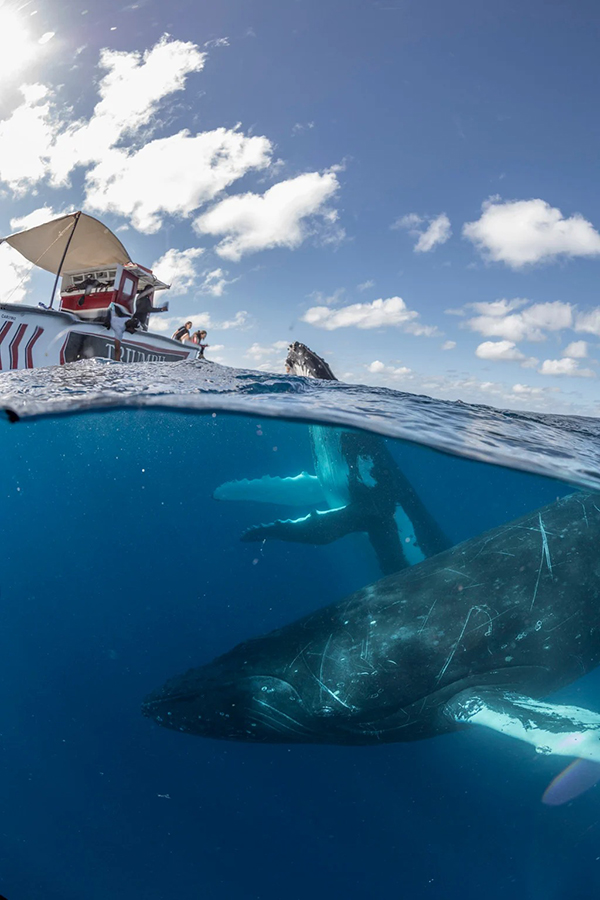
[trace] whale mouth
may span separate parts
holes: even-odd
[[[251,741],[278,741],[295,742],[310,739],[313,732],[300,696],[294,687],[285,680],[273,675],[245,675],[232,679],[210,678],[194,680],[187,674],[146,695],[141,705],[142,714],[163,727],[204,737]]]

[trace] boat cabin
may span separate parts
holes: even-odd
[[[74,314],[87,321],[102,319],[111,303],[119,305],[124,313],[132,316],[135,311],[135,300],[142,292],[152,300],[156,289],[166,288],[148,269],[132,262],[124,265],[63,274],[60,295],[60,309]]]

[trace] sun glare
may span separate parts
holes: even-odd
[[[1,4],[0,9],[0,32],[3,38],[3,47],[0,56],[0,78],[4,81],[20,73],[34,57],[36,44],[25,27],[18,12],[6,4]]]

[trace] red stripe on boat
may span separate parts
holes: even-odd
[[[61,348],[59,358],[59,364],[64,366],[65,362],[65,353],[66,349],[69,339],[69,334],[68,334]]]
[[[27,324],[23,324],[17,327],[18,329],[9,346],[10,358],[10,369],[18,369],[18,353],[20,344],[27,328]]]
[[[5,322],[0,331],[0,345],[10,330],[13,322]],[[2,369],[2,357],[0,357],[0,369]]]
[[[33,335],[28,342],[25,349],[26,363],[26,368],[33,368],[33,361],[32,356],[33,348],[35,344],[45,329],[37,325]]]
[[[7,321],[0,330],[0,345],[10,330],[13,323],[12,321]],[[0,370],[2,369],[1,356],[0,358]]]

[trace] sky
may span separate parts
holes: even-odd
[[[208,330],[209,358],[232,366],[282,372],[287,343],[299,339],[325,358],[340,379],[454,400],[557,413],[599,415],[600,331],[600,197],[597,190],[600,131],[597,113],[600,11],[594,2],[448,0],[179,0],[120,3],[109,0],[5,0],[0,6],[3,52],[0,61],[0,232],[6,235],[79,208],[99,218],[119,235],[132,257],[171,284],[169,313],[154,316],[150,328],[170,332],[187,319]],[[30,268],[8,245],[1,245],[2,301],[32,303],[48,299],[53,277]]]

